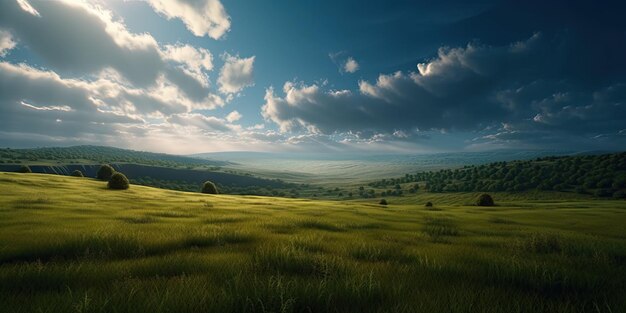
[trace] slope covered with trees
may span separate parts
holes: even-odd
[[[457,169],[449,169],[408,174],[401,178],[384,179],[369,184],[370,187],[382,189],[405,189],[401,185],[408,184],[411,192],[421,188],[431,192],[447,192],[506,191],[510,192],[531,190],[562,191],[593,194],[599,197],[605,197],[626,198],[626,152],[612,154],[556,157],[543,157],[525,161],[498,162],[482,165],[472,165]]]
[[[129,150],[110,147],[98,146],[76,146],[72,147],[59,147],[28,149],[0,149],[0,163],[11,164],[31,163],[74,164],[131,163],[156,166],[175,167],[206,166],[215,167],[224,166],[230,164],[229,162],[158,153]]]

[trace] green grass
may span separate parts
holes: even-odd
[[[419,193],[410,197],[388,198],[389,206],[377,206],[378,199],[350,201],[321,201],[298,199],[209,195],[169,191],[133,185],[126,191],[108,191],[103,182],[82,178],[32,174],[0,173],[0,311],[7,312],[624,312],[626,308],[626,201],[601,201],[551,193],[495,194],[497,207],[483,208],[470,205],[475,193],[436,194]],[[433,201],[437,210],[424,208],[425,201]]]

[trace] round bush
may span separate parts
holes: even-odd
[[[613,198],[618,199],[626,199],[626,191],[620,190],[613,193]]]
[[[476,202],[476,205],[479,206],[494,206],[495,203],[494,202],[493,198],[488,194],[481,194],[478,198]]]
[[[425,203],[425,207],[433,207],[433,203],[429,201]]]
[[[215,184],[214,183],[210,181],[206,181],[203,185],[201,192],[207,194],[217,194],[219,193],[217,188]]]
[[[124,190],[129,188],[129,181],[125,175],[119,172],[115,172],[111,177],[108,183],[108,188],[111,189],[120,190]]]
[[[381,199],[379,203],[381,205],[388,205],[387,201],[385,200],[387,199]]]
[[[18,173],[32,173],[32,171],[29,166],[25,165],[21,166],[18,170]]]
[[[71,174],[71,176],[76,177],[84,177],[84,174],[79,170],[74,170]]]
[[[110,179],[115,172],[115,170],[109,165],[105,164],[100,167],[97,173],[97,174],[96,178],[102,180],[110,180]]]

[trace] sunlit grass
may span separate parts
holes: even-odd
[[[388,207],[377,206],[378,199],[351,201],[323,201],[185,193],[135,186],[126,191],[109,192],[100,181],[48,175],[0,173],[0,311],[13,312],[623,312],[626,307],[626,233],[626,202],[561,198],[554,200],[543,194],[495,194],[498,207],[482,208],[469,205],[475,194],[418,194],[400,198],[390,198]],[[424,208],[425,201],[432,201],[436,210]]]

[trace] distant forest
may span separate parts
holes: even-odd
[[[598,197],[626,198],[626,152],[612,154],[556,157],[542,157],[532,160],[524,161],[496,162],[484,165],[474,165],[461,168],[422,172],[407,174],[401,178],[384,179],[369,184],[370,187],[381,189],[390,188],[382,195],[398,195],[402,189],[401,184],[413,183],[408,191],[412,192],[421,189],[436,193],[445,192],[474,192],[478,191],[493,192],[498,192],[502,191],[511,192],[533,190],[574,192],[584,194],[592,194]]]
[[[44,163],[69,164],[75,164],[94,163],[98,164],[109,163],[129,163],[158,166],[171,167],[193,167],[200,166],[218,168],[232,163],[221,161],[166,154],[146,152],[130,150],[99,146],[75,146],[73,147],[60,147],[25,149],[12,149],[8,148],[0,149],[0,163],[11,164]]]

